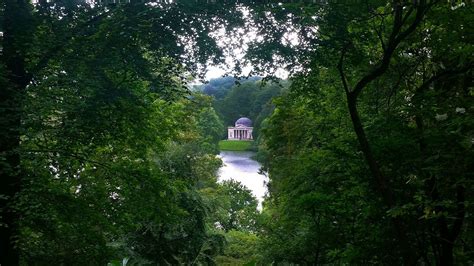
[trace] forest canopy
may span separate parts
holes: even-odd
[[[410,265],[469,265],[474,262],[473,201],[474,140],[473,27],[473,5],[468,1],[278,1],[104,1],[52,1],[4,0],[0,4],[0,265],[159,265],[163,264],[244,265],[289,264],[314,265],[367,264]],[[251,191],[236,181],[218,182],[218,170],[222,165],[217,144],[225,135],[225,128],[244,115],[254,120],[257,156],[270,180],[261,212]],[[210,66],[221,66],[230,76],[193,87],[197,79],[203,80]],[[287,81],[275,78],[282,69],[289,75]]]

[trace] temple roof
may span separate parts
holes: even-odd
[[[235,123],[235,127],[241,126],[250,127],[252,126],[252,122],[249,118],[245,117],[242,117],[238,119]]]

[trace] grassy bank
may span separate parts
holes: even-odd
[[[223,140],[219,142],[219,149],[221,150],[240,151],[245,151],[254,150],[254,141],[249,141],[231,140]]]

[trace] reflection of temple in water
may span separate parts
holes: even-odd
[[[253,139],[252,134],[253,129],[252,125],[252,121],[248,118],[244,117],[240,117],[235,123],[235,127],[228,127],[228,139],[231,140],[251,140]]]

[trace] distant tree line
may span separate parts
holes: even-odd
[[[213,79],[207,84],[201,85],[198,89],[204,93],[214,97],[214,101],[213,105],[223,122],[225,126],[233,126],[236,120],[242,117],[247,117],[252,120],[254,129],[254,139],[258,139],[262,122],[270,115],[273,110],[274,106],[272,102],[273,98],[279,96],[288,86],[288,81],[270,82],[264,81],[259,77],[254,77],[238,80],[232,77],[224,77]],[[227,138],[227,131],[222,131],[222,138]]]

